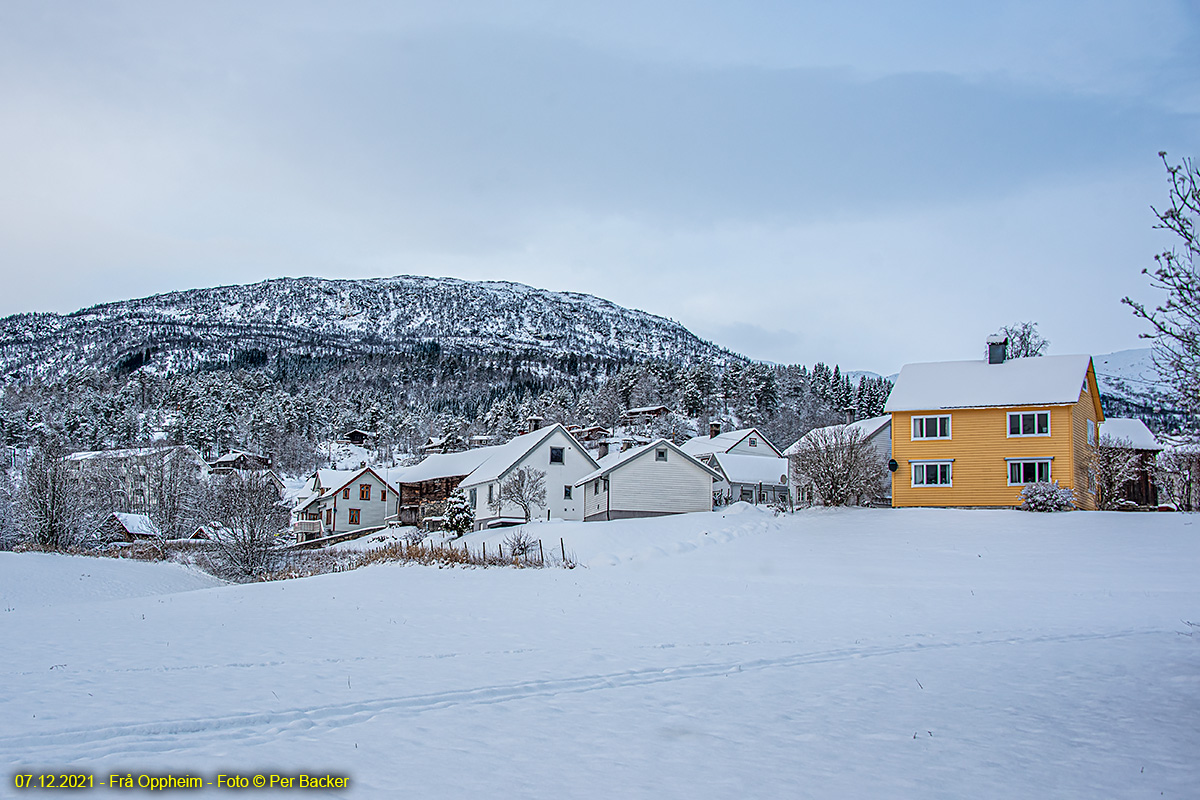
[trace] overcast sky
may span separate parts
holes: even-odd
[[[1154,300],[1141,270],[1168,241],[1154,230],[1150,206],[1166,199],[1165,176],[1156,152],[1200,157],[1200,8],[1195,2],[838,3],[609,0],[586,7],[554,2],[29,2],[6,0],[0,11],[0,313],[58,311],[178,289],[305,275],[349,278],[411,274],[517,281],[544,288],[585,292],[678,320],[700,335],[755,358],[892,372],[905,362],[977,357],[987,334],[1010,321],[1037,320],[1054,353],[1105,352],[1145,345],[1121,296]]]

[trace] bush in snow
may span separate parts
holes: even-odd
[[[444,515],[444,528],[457,536],[461,536],[472,529],[474,522],[474,514],[465,495],[460,489],[455,489],[445,502]]]
[[[1028,484],[1021,492],[1023,510],[1043,512],[1069,511],[1074,509],[1074,497],[1071,489],[1060,487],[1057,481]]]
[[[507,550],[515,557],[523,557],[533,552],[536,548],[537,544],[537,540],[532,538],[525,530],[524,527],[516,527],[505,539],[504,544]]]

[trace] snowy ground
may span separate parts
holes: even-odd
[[[802,512],[782,519],[741,505],[725,512],[645,521],[531,526],[549,544],[561,538],[589,568],[572,570],[448,569],[388,565],[303,580],[228,586],[175,566],[0,552],[0,751],[13,770],[156,773],[340,773],[350,777],[353,797],[772,797],[1003,798],[1196,797],[1200,779],[1200,640],[1182,620],[1200,621],[1200,518],[1179,514],[1031,514],[1009,511],[859,510]],[[7,774],[0,793],[14,793]]]

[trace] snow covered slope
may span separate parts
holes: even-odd
[[[1185,635],[1200,606],[1200,542],[1192,515],[1093,513],[1034,515],[1011,511],[887,510],[810,511],[782,518],[739,505],[724,512],[618,523],[560,523],[531,526],[535,535],[564,542],[592,567],[573,570],[471,570],[384,566],[303,580],[131,597],[99,593],[94,602],[38,607],[14,593],[1,613],[0,747],[11,772],[39,769],[193,774],[213,781],[218,772],[349,775],[350,797],[831,798],[1192,797],[1199,778],[1200,641]],[[0,559],[0,587],[22,572],[39,581],[66,582],[95,563],[90,559],[7,557]],[[116,561],[118,570],[148,566]]]
[[[703,356],[722,360],[729,354],[669,319],[621,307],[592,295],[546,291],[511,282],[470,282],[456,279],[400,276],[365,280],[277,279],[250,285],[189,290],[97,306],[70,314],[26,314],[0,319],[0,369],[12,379],[58,378],[65,370],[135,368],[146,362],[161,369],[184,369],[210,363],[266,363],[279,351],[316,356],[342,356],[415,350],[433,341],[442,349],[487,353],[579,354],[600,357],[654,357],[684,362]]]

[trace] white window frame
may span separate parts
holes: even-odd
[[[951,415],[947,414],[941,414],[937,415],[921,415],[911,417],[911,441],[942,440],[950,440],[952,437],[952,426]],[[918,421],[922,421],[922,430],[928,427],[923,421],[932,419],[937,420],[946,419],[946,436],[937,435],[931,436],[925,435],[917,436]],[[939,429],[941,424],[935,423]]]
[[[1006,415],[1006,434],[1008,438],[1032,438],[1041,437],[1043,438],[1051,436],[1052,429],[1051,424],[1051,413],[1049,409],[1043,410],[1030,410],[1014,412],[1008,412]],[[1015,434],[1011,432],[1013,417],[1022,417],[1026,415],[1034,415],[1034,428],[1037,429],[1037,415],[1046,414],[1046,433],[1019,433]],[[1018,426],[1023,429],[1023,419]]]
[[[909,461],[909,467],[911,488],[953,488],[953,459],[946,459],[936,460]],[[917,466],[923,470],[929,466],[939,466],[939,481],[941,476],[941,471],[940,467],[945,466],[948,482],[931,484],[927,483],[917,483],[915,480],[915,473]]]
[[[668,448],[656,448],[655,460],[659,462],[664,462],[668,461]]]
[[[1089,419],[1087,421],[1087,441],[1090,446],[1095,446],[1097,443],[1097,426],[1095,420]]]
[[[1054,459],[1051,455],[1050,457],[1022,457],[1006,458],[1006,478],[1008,486],[1017,487],[1022,487],[1041,482],[1049,482],[1053,480],[1053,468],[1052,463]],[[1035,466],[1035,481],[1031,482],[1020,482],[1014,483],[1012,480],[1012,468],[1014,464],[1026,464],[1029,463],[1039,464],[1046,463],[1046,476],[1045,481],[1036,480],[1036,475],[1037,469]]]
[[[565,464],[565,447],[553,446],[549,448],[549,464]],[[555,458],[556,452],[558,456],[557,461]]]

